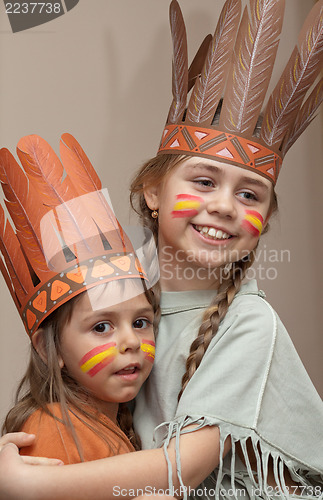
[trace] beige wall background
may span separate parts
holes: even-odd
[[[79,4],[65,15],[49,23],[21,33],[12,34],[2,1],[0,7],[0,145],[14,151],[20,136],[35,133],[45,138],[58,153],[60,134],[69,131],[79,140],[110,192],[115,211],[123,224],[129,223],[128,185],[133,174],[143,161],[155,154],[171,99],[171,46],[168,21],[168,0],[80,0]],[[263,239],[256,268],[260,286],[283,320],[310,376],[319,393],[323,395],[322,354],[323,347],[322,324],[322,217],[323,211],[322,114],[287,155],[277,189],[281,213],[273,221],[271,231]],[[29,341],[1,276],[0,284],[0,421],[12,404],[14,390],[25,369],[28,356]],[[188,31],[191,58],[205,34],[214,31],[223,0],[181,0]],[[296,42],[298,32],[305,17],[313,4],[313,0],[286,0],[285,23],[274,78],[276,82]]]

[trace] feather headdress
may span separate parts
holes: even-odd
[[[48,144],[41,137],[34,135],[24,137],[18,142],[17,153],[24,170],[20,166],[10,152],[6,148],[0,150],[0,179],[5,198],[5,204],[15,228],[7,218],[0,204],[0,249],[4,258],[0,258],[0,268],[10,292],[21,316],[28,334],[32,335],[46,317],[62,304],[83,291],[99,283],[126,278],[146,278],[130,241],[117,221],[97,174],[78,142],[70,134],[63,134],[61,141],[61,156],[63,164]]]
[[[197,155],[233,164],[254,171],[276,183],[284,155],[311,121],[323,98],[322,78],[304,103],[306,95],[315,82],[322,68],[323,50],[323,0],[318,1],[308,16],[299,35],[298,42],[280,79],[269,99],[262,119],[262,109],[275,61],[283,19],[285,0],[249,0],[249,11],[246,6],[240,22],[241,0],[226,0],[223,7],[212,41],[208,45],[203,67],[195,78],[195,84],[187,105],[187,94],[190,89],[186,76],[187,60],[185,27],[177,0],[172,0],[170,7],[171,28],[174,52],[173,63],[173,102],[162,137],[159,153]],[[193,81],[189,74],[188,81]],[[201,56],[198,57],[201,66]]]

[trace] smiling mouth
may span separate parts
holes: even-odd
[[[213,228],[215,227],[197,225],[193,225],[194,229],[200,233],[203,236],[209,239],[216,240],[227,240],[233,237],[234,236],[230,234],[219,229]]]
[[[135,373],[140,370],[139,369],[137,366],[129,366],[125,368],[116,372],[117,375],[130,375]]]

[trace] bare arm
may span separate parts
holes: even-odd
[[[86,500],[90,498],[103,499],[115,499],[119,496],[123,500],[140,494],[140,489],[144,492],[147,487],[158,490],[166,491],[168,487],[168,476],[166,460],[162,449],[146,450],[114,457],[97,461],[59,467],[31,467],[22,463],[21,459],[17,455],[13,446],[9,445],[0,454],[0,499],[11,500]],[[219,431],[217,427],[205,427],[197,431],[182,435],[180,439],[181,460],[183,481],[186,486],[196,487],[218,465],[219,457]],[[169,448],[169,454],[173,467],[176,472],[174,441]],[[179,490],[174,494],[181,496],[178,480],[174,472],[173,477],[174,488]]]

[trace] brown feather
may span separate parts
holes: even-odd
[[[0,258],[0,270],[4,278],[11,295],[18,310],[21,306],[21,305],[18,300],[17,296],[13,287],[13,284],[9,274],[6,266],[1,257]],[[5,231],[5,217],[3,209],[1,205],[0,206],[0,249],[2,254],[5,255],[6,253],[2,240],[3,238],[2,234],[3,235]]]
[[[50,207],[54,207],[69,200],[78,196],[78,194],[70,180],[66,177],[63,181],[64,171],[63,166],[55,153],[46,141],[37,135],[30,135],[24,137],[18,142],[17,149],[18,156],[26,172],[28,177],[32,179],[40,192],[41,193],[44,204]]]
[[[208,51],[213,38],[211,34],[210,34],[205,37],[196,54],[189,68],[188,73],[188,94],[194,85],[196,80],[201,74],[202,68],[203,68]]]
[[[73,215],[78,222],[83,234],[86,239],[83,243],[87,243],[91,250],[91,253],[104,253],[105,248],[101,236],[102,234],[109,242],[110,246],[121,248],[119,247],[123,246],[123,239],[115,216],[104,194],[104,191],[94,191],[80,197],[67,202],[69,213]],[[74,243],[74,251],[80,260],[82,258],[87,259],[89,256],[88,252],[84,253],[84,249],[81,241],[73,241],[68,233],[69,227],[61,223],[62,218],[64,221],[64,211],[62,206],[56,207],[56,219],[52,217],[52,226],[55,227],[55,223],[59,222],[61,226],[61,232],[65,242],[71,249]],[[84,214],[90,214],[85,220]]]
[[[91,251],[88,241],[89,235],[93,233],[92,228],[93,224],[92,220],[88,214],[82,207],[82,203],[73,203],[74,210],[72,210],[67,202],[71,200],[77,199],[79,195],[69,177],[67,175],[63,180],[64,174],[64,169],[58,157],[46,141],[40,137],[35,135],[30,135],[22,138],[18,143],[17,152],[23,166],[28,176],[40,193],[40,198],[48,210],[56,208],[59,210],[60,216],[56,221],[65,245],[70,248],[77,243],[79,259]],[[42,237],[52,242],[55,240],[55,230],[49,225],[43,224],[42,226],[44,233]]]
[[[66,133],[61,136],[60,147],[60,156],[66,172],[69,178],[80,195],[82,195],[95,190],[100,190],[102,186],[101,182],[90,161],[80,145],[71,134]]]
[[[229,76],[228,83],[224,98],[220,121],[220,126],[229,131],[249,135],[253,133],[268,87],[278,47],[278,38],[281,32],[285,0],[250,0],[250,6],[251,18],[246,7],[239,29],[234,51],[234,56]]]
[[[315,87],[306,101],[298,113],[295,120],[292,129],[288,133],[282,149],[283,155],[285,155],[290,148],[303,132],[312,121],[315,117],[316,112],[323,100],[323,79],[321,79]]]
[[[188,67],[187,44],[186,31],[182,13],[177,0],[172,0],[170,7],[170,22],[173,45],[173,61],[172,70],[173,68],[172,85],[173,98],[168,117],[168,123],[176,123],[183,114],[186,106],[188,87]]]
[[[223,94],[228,68],[231,58],[233,45],[241,11],[241,2],[237,0],[227,0],[222,10],[212,43],[209,48],[204,67],[201,74],[201,78],[196,81],[189,103],[187,113],[187,120],[194,123],[202,123],[209,124],[211,123],[218,104]]]
[[[0,204],[0,247],[6,263],[7,278],[9,274],[12,284],[9,289],[12,294],[12,285],[21,305],[24,305],[26,298],[30,295],[34,288],[32,280],[22,252],[20,244],[13,229],[8,221],[5,222],[5,217],[3,208]]]
[[[270,97],[265,113],[261,133],[261,139],[271,147],[280,147],[286,133],[290,125],[294,121],[308,90],[315,80],[322,67],[323,39],[323,1],[321,0],[313,7],[304,24],[299,37],[298,44],[295,48],[287,65],[278,83]]]
[[[46,211],[44,207],[37,202],[39,196],[35,190],[32,182],[28,182],[24,173],[12,155],[7,149],[3,148],[0,152],[0,179],[3,191],[6,198],[6,205],[17,230],[17,234],[31,265],[39,279],[43,279],[48,272],[48,270],[42,247],[40,231],[40,221]]]
[[[102,233],[115,231],[115,236],[118,240],[122,240],[120,235],[121,231],[113,212],[104,195],[101,191],[102,187],[101,181],[88,158],[80,145],[72,135],[66,133],[62,135],[60,145],[60,153],[64,168],[68,176],[78,191],[80,195],[92,193],[90,196],[84,196],[77,202],[83,204],[83,208],[87,213],[91,213],[96,226],[92,225],[93,230],[91,234],[92,242],[94,244],[94,234],[97,236],[96,243],[102,246],[102,241],[99,239],[96,225]],[[75,208],[78,208],[76,204]]]
[[[10,293],[12,297],[17,308],[20,309],[21,305],[18,300],[17,296],[13,288],[13,285],[9,275],[6,267],[1,257],[0,258],[0,270],[3,276]],[[1,237],[0,239],[0,247],[1,253],[3,246],[2,248]]]

